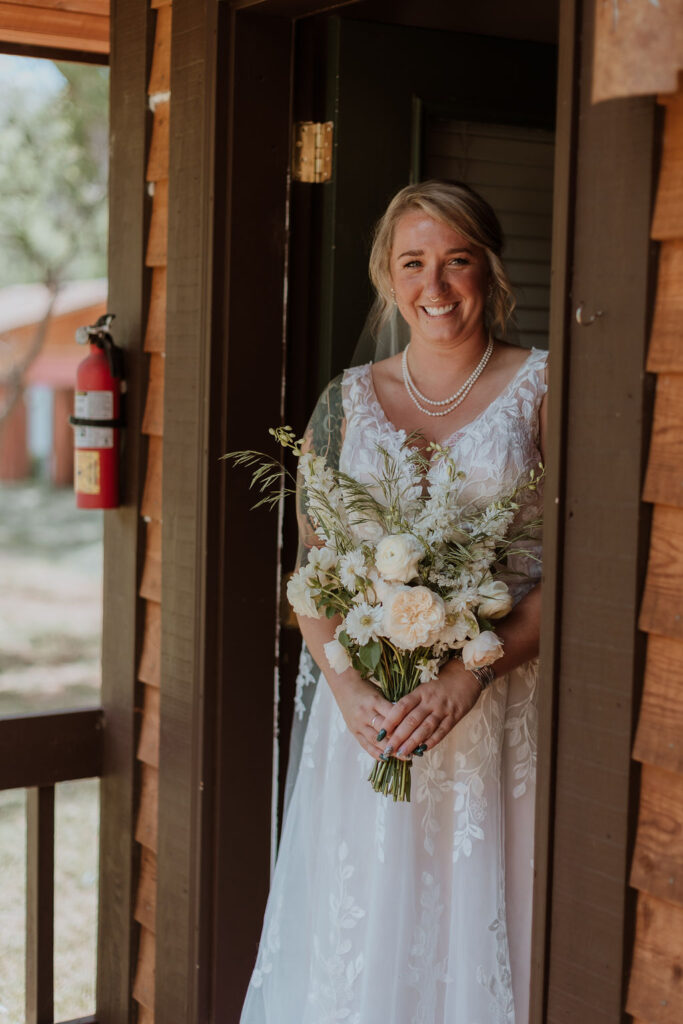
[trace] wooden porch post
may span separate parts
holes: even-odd
[[[212,307],[213,279],[214,154],[218,0],[174,0],[172,11],[168,237],[162,500],[161,668],[156,938],[155,1020],[177,1024],[207,1019],[207,944],[210,940],[211,904],[211,819],[214,787],[211,766],[215,682],[214,603],[208,593],[215,577],[216,551],[208,533],[212,480],[219,470],[218,454],[211,440],[213,351],[218,344]]]
[[[117,343],[124,348],[127,384],[126,427],[122,460],[122,507],[105,513],[104,528],[102,672],[102,704],[105,716],[103,773],[101,785],[100,888],[98,943],[97,1015],[98,1024],[124,1024],[130,1020],[133,959],[134,829],[136,667],[140,626],[138,591],[140,562],[139,551],[143,383],[146,371],[143,349],[143,331],[146,300],[145,248],[147,211],[145,185],[145,168],[148,119],[146,86],[150,52],[150,15],[148,4],[133,0],[115,0],[111,8],[109,310],[117,316],[112,329]]]

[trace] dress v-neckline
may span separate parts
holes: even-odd
[[[478,422],[495,406],[503,399],[512,388],[538,350],[532,347],[527,357],[520,365],[515,373],[505,386],[483,410],[469,421],[440,440],[435,442],[441,446],[446,446],[458,435],[462,433]],[[407,431],[395,425],[388,417],[377,395],[372,370],[373,363],[369,362],[365,366],[367,371],[372,401],[379,411],[381,418],[386,425],[397,434],[407,437]]]

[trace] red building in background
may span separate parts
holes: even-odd
[[[106,311],[107,281],[102,279],[67,282],[57,296],[47,326],[45,338],[38,353],[23,372],[23,393],[6,419],[0,423],[0,480],[19,480],[31,476],[34,456],[45,458],[47,479],[56,486],[69,486],[73,480],[73,438],[68,419],[73,410],[73,394],[76,369],[86,353],[75,343],[75,331],[79,326],[92,323]],[[22,284],[0,289],[0,395],[7,394],[9,381],[15,369],[23,363],[36,340],[50,300],[48,289],[40,284]]]

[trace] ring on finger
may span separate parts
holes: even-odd
[[[373,730],[377,727],[375,725],[376,719],[380,716],[377,714],[375,714],[372,719],[371,723],[371,727]]]

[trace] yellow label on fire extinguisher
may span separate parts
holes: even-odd
[[[76,481],[75,486],[76,493],[96,495],[100,493],[100,452],[96,451],[76,449],[75,454]]]

